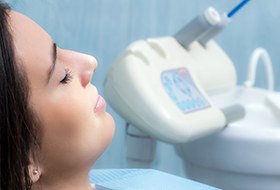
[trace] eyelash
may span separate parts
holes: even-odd
[[[73,80],[73,75],[71,71],[69,69],[65,69],[65,74],[64,78],[59,82],[63,84],[69,84],[67,83],[71,82],[72,78]]]

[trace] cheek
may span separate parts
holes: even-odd
[[[101,154],[111,141],[114,131],[114,121],[109,113],[94,114],[94,107],[92,98],[91,96],[95,93],[87,93],[79,88],[74,88],[75,91],[68,92],[64,89],[63,93],[57,93],[51,96],[47,96],[45,100],[41,101],[39,108],[36,110],[40,110],[39,116],[42,121],[43,128],[42,156],[46,159],[49,164],[50,160],[54,163],[66,164],[70,165],[82,160],[94,160]],[[61,154],[63,151],[63,157]]]
[[[94,117],[93,111],[90,110],[90,106],[88,102],[83,98],[79,99],[79,94],[71,94],[71,96],[65,96],[62,98],[57,97],[52,99],[51,101],[46,101],[44,106],[41,107],[41,116],[43,132],[42,150],[43,156],[49,161],[51,160],[58,163],[65,162],[65,164],[71,161],[75,157],[72,155],[81,156],[86,152],[84,147],[88,145],[92,146],[93,144],[88,142],[92,137],[98,130],[98,119]],[[63,152],[65,156],[61,156],[61,152]],[[81,159],[80,157],[75,159]]]
[[[44,119],[45,117],[45,125],[48,130],[53,130],[62,135],[66,134],[68,137],[71,133],[76,134],[78,131],[83,129],[83,126],[90,124],[94,119],[93,115],[93,111],[91,111],[89,103],[85,99],[81,98],[78,94],[73,94],[73,93],[69,96],[59,97],[49,102],[48,107],[44,113],[45,114]]]

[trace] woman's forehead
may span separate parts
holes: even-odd
[[[16,47],[18,49],[23,49],[23,50],[27,48],[30,49],[30,47],[35,46],[44,45],[44,43],[50,43],[51,39],[49,35],[37,24],[34,21],[18,12],[12,11],[11,10],[10,17],[10,23],[11,29]]]
[[[53,42],[49,35],[37,24],[34,21],[18,12],[12,11],[10,13],[10,20],[9,20],[15,46],[15,51],[16,55],[21,61],[27,73],[28,79],[32,82],[37,81],[42,79],[42,75],[46,74],[46,72],[52,60],[51,59]]]

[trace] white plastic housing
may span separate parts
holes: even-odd
[[[206,49],[195,42],[190,47],[189,52],[185,49],[172,37],[165,37],[167,38],[151,39],[143,41],[137,41],[128,47],[112,66],[105,81],[105,94],[106,98],[112,107],[129,123],[152,136],[166,142],[173,143],[181,143],[211,134],[223,128],[226,124],[225,116],[216,106],[212,104],[205,92],[229,87],[235,85],[236,81],[235,70],[230,60],[218,45],[214,41],[210,41],[207,45]],[[166,92],[161,80],[161,76],[163,72],[179,68],[184,68],[188,70],[194,84],[205,100],[209,103],[209,107],[195,111],[187,113],[182,112]]]

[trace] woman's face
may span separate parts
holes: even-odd
[[[114,122],[111,116],[105,110],[105,103],[102,97],[99,96],[96,88],[90,82],[97,65],[95,58],[91,56],[67,50],[62,49],[56,46],[48,34],[34,22],[21,14],[12,11],[10,14],[11,19],[10,23],[14,40],[16,51],[16,56],[19,64],[23,67],[28,79],[31,93],[30,100],[30,104],[41,122],[42,138],[41,161],[40,166],[45,173],[60,173],[59,170],[64,171],[75,168],[87,167],[97,159],[111,141],[114,131]]]

